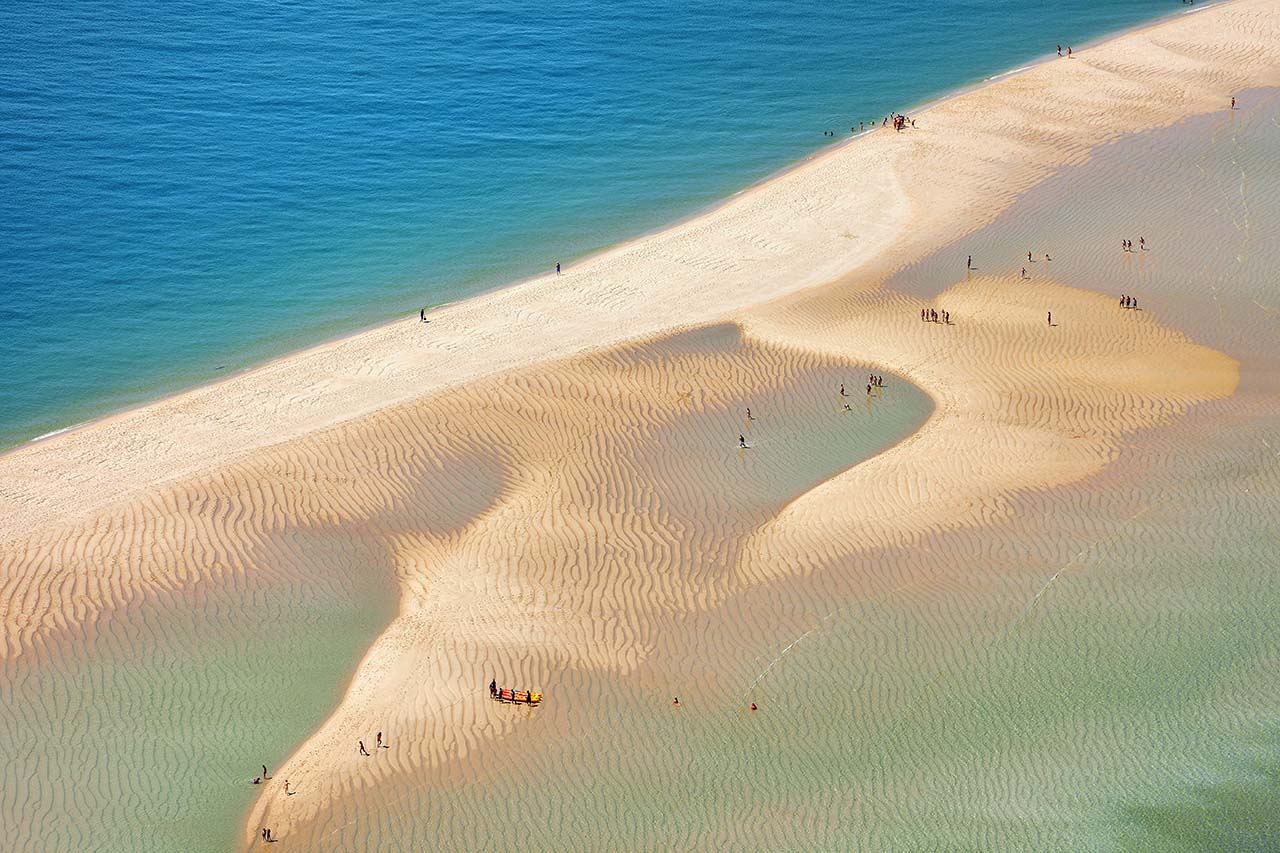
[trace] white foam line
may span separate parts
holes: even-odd
[[[997,80],[1026,71],[1034,67],[1033,65],[1028,65],[1006,71],[1001,73],[984,79],[984,82],[988,82]]]
[[[51,431],[40,435],[27,442],[33,444],[67,432],[83,425],[83,422]]]

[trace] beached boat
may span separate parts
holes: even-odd
[[[496,701],[514,704],[537,705],[541,703],[543,697],[541,692],[522,690],[514,690],[502,688],[491,689],[491,697]]]

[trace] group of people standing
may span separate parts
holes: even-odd
[[[892,112],[883,118],[881,127],[888,127],[891,122],[895,130],[901,132],[908,124],[913,128],[916,126],[915,121],[895,112]],[[860,121],[857,127],[851,126],[850,133],[855,134],[865,132],[867,124],[866,122]],[[823,135],[829,137],[833,137],[836,135],[834,131],[826,130]],[[874,130],[874,119],[872,119],[870,125]]]
[[[1132,241],[1126,239],[1121,241],[1124,252],[1130,252],[1134,251]],[[1139,251],[1146,251],[1145,238],[1140,237],[1139,242]]]
[[[882,126],[887,126],[891,119],[893,126],[896,131],[900,132],[907,126],[908,121],[913,129],[916,125],[914,120],[910,120],[904,115],[892,113],[884,119]]]
[[[937,309],[921,308],[921,320],[924,322],[932,322],[936,323],[940,322],[950,326],[950,321],[949,312],[944,310],[940,312]]]
[[[1136,309],[1138,308],[1138,301],[1136,297],[1125,295],[1120,296],[1120,307]]]

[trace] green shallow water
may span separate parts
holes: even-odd
[[[259,790],[249,783],[265,763],[272,769],[329,714],[355,664],[395,611],[395,591],[376,562],[365,555],[367,570],[360,577],[303,568],[289,580],[248,576],[229,583],[200,583],[176,600],[150,601],[98,619],[75,640],[55,640],[0,670],[0,716],[5,744],[2,816],[8,849],[173,850],[227,850],[238,842],[244,813]],[[344,538],[319,536],[308,546],[362,557]]]

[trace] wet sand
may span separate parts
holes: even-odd
[[[217,831],[250,844],[265,824],[291,849],[483,844],[495,837],[564,845],[901,846],[942,839],[958,846],[1042,847],[1214,842],[1202,832],[1249,831],[1269,809],[1256,781],[1274,761],[1274,596],[1258,562],[1273,544],[1278,491],[1271,240],[1275,95],[1245,87],[1279,84],[1280,5],[1237,0],[1033,69],[933,107],[908,134],[874,133],[743,195],[709,215],[605,254],[584,267],[292,357],[229,381],[54,438],[0,458],[6,731],[17,732],[24,759],[6,769],[4,819],[25,846],[117,845],[143,822],[168,842],[179,825],[212,826],[192,788],[211,802],[256,773],[210,781],[197,747],[213,719],[238,724],[267,709],[282,685],[311,685],[286,705],[305,707],[254,745],[294,750],[241,825]],[[176,743],[161,757],[119,735],[158,706]],[[548,695],[536,711],[492,704],[483,688],[491,678]],[[392,747],[365,759],[355,749],[381,729]],[[1119,253],[1119,238],[1143,235],[1152,253]],[[951,326],[919,321],[927,305],[951,311]],[[1119,310],[1119,292],[1139,294],[1144,311]],[[874,370],[889,386],[867,397],[864,376]],[[1027,248],[1055,258],[1025,265]],[[114,736],[119,755],[92,749]]]

